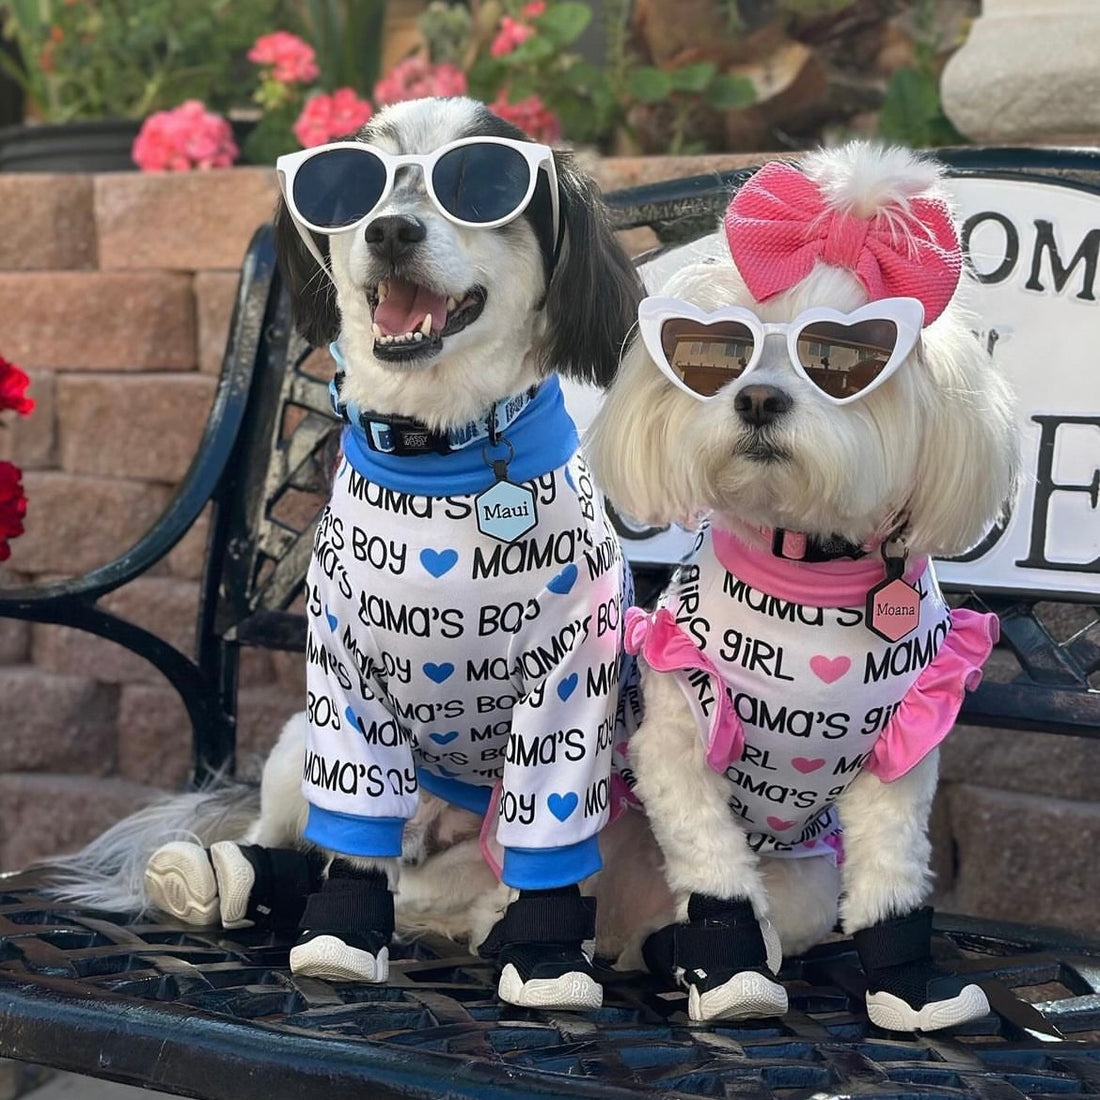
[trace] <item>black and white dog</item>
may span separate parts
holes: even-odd
[[[356,138],[281,157],[277,242],[300,330],[315,346],[330,344],[337,364],[333,403],[346,422],[332,496],[318,526],[306,590],[309,625],[308,711],[289,723],[269,762],[263,812],[243,843],[164,844],[147,864],[146,886],[156,906],[187,919],[255,922],[309,894],[290,965],[295,972],[338,980],[385,981],[405,827],[427,791],[431,827],[439,831],[444,803],[455,808],[443,832],[469,836],[482,818],[481,846],[513,893],[490,945],[500,963],[500,996],[511,1003],[576,1008],[599,1005],[603,993],[580,946],[594,934],[593,907],[576,886],[601,866],[596,834],[608,818],[608,782],[619,714],[622,610],[630,595],[618,542],[577,450],[577,431],[564,406],[558,378],[609,385],[643,290],[614,236],[594,184],[571,163],[469,99],[407,101],[380,112]],[[427,828],[422,812],[411,830],[415,848]]]

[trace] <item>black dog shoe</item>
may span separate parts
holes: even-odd
[[[292,849],[271,849],[228,842],[217,843],[208,850],[195,843],[179,841],[163,845],[149,858],[144,874],[146,892],[153,906],[189,924],[221,924],[226,928],[292,928],[297,925],[308,895],[319,885],[324,862],[319,853],[305,853]]]
[[[780,941],[768,921],[761,927],[748,899],[726,900],[694,894],[689,898],[688,923],[666,926],[647,938],[642,953],[650,972],[688,990],[688,1018],[698,1021],[747,1019],[783,1015],[789,1006],[785,988],[774,979],[781,961]]]
[[[931,953],[932,908],[924,907],[905,916],[889,919],[852,934],[867,981],[866,1003],[869,1018],[875,1026],[894,1031],[937,1030],[961,1024],[988,1014],[990,1009],[986,995],[979,986],[944,972],[932,961]]]
[[[290,953],[290,969],[294,974],[338,981],[386,982],[389,972],[389,944],[394,928],[394,903],[385,875],[380,872],[358,872],[337,861],[332,866],[320,890],[309,897],[299,926],[304,930]]]
[[[599,1008],[602,1004],[602,986],[596,981],[590,957],[582,950],[582,942],[595,936],[595,898],[581,897],[576,885],[548,890],[523,890],[518,898],[510,904],[478,951],[483,957],[496,958],[499,966],[498,996],[505,1002],[521,1007],[554,1008],[571,1010]]]

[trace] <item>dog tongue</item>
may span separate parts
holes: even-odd
[[[399,336],[419,329],[426,315],[430,313],[432,317],[432,329],[437,332],[443,328],[446,320],[446,297],[424,287],[396,278],[390,278],[387,297],[375,308],[374,321],[386,336]]]

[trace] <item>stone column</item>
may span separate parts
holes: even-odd
[[[1072,144],[1100,145],[1100,2],[1096,0],[983,0],[982,14],[973,25],[968,41],[951,57],[942,75],[941,90],[944,111],[960,132],[975,141],[989,143]]]

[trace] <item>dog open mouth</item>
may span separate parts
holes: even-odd
[[[405,362],[431,358],[442,349],[444,339],[465,329],[480,316],[486,302],[486,290],[480,286],[471,287],[461,297],[447,296],[427,287],[395,277],[380,281],[368,294],[373,316],[374,354],[378,359],[394,362]]]

